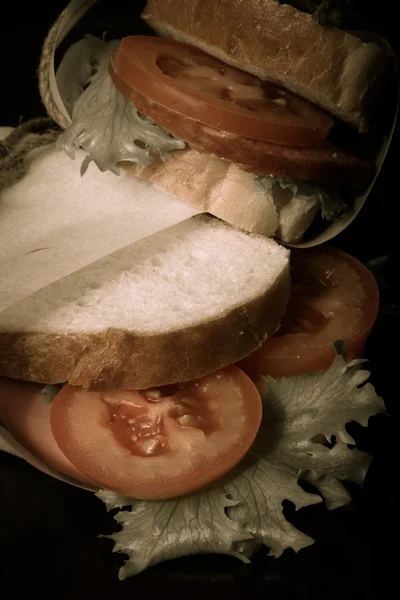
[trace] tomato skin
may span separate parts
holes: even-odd
[[[173,40],[148,36],[131,36],[123,39],[113,56],[110,67],[110,74],[118,90],[130,99],[130,90],[135,91],[183,116],[188,117],[215,128],[242,136],[287,145],[310,146],[321,144],[327,137],[334,121],[322,111],[307,101],[273,84],[266,82],[232,67],[196,48]]]
[[[329,247],[316,248],[292,250],[292,275],[294,292],[278,333],[264,342],[263,346],[238,364],[250,377],[269,376],[277,379],[282,377],[325,370],[329,367],[335,357],[334,342],[341,339],[345,342],[347,359],[363,356],[366,342],[377,317],[379,306],[379,290],[375,279],[365,266],[348,254]]]
[[[363,160],[327,143],[316,147],[305,147],[285,146],[248,138],[210,127],[170,110],[132,90],[126,89],[125,93],[138,110],[171,133],[183,139],[193,148],[200,152],[212,154],[222,159],[228,160],[238,165],[241,169],[260,175],[272,175],[289,179],[307,180],[354,188],[364,188],[369,185],[376,172],[376,167],[372,161]],[[125,88],[122,81],[117,86],[122,92]],[[117,82],[118,76],[114,74],[113,79]]]
[[[37,458],[53,469],[78,481],[82,481],[90,485],[96,483],[78,470],[61,452],[53,437],[50,425],[50,405],[45,404],[42,393],[43,385],[34,383],[4,378],[0,377],[0,420],[10,432],[16,440]]]
[[[52,403],[50,419],[54,437],[62,451],[74,465],[103,487],[132,498],[151,499],[170,498],[188,493],[215,481],[239,462],[255,439],[262,418],[262,405],[260,396],[253,382],[237,367],[232,366],[198,380],[179,385],[177,392],[164,394],[159,402],[142,398],[145,392],[123,391],[97,392],[66,385]],[[197,424],[187,424],[187,418],[194,420]],[[162,415],[161,421],[151,417]]]

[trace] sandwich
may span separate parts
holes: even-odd
[[[360,356],[377,315],[379,296],[375,280],[366,268],[348,255],[326,247],[289,251],[272,239],[242,231],[214,217],[200,214],[184,219],[101,258],[12,303],[0,313],[0,436],[11,448],[45,473],[96,494],[116,516],[124,530],[114,535],[115,547],[129,557],[119,576],[128,577],[159,561],[200,552],[227,553],[246,561],[264,543],[276,557],[289,547],[299,550],[311,544],[312,539],[287,523],[280,503],[289,498],[299,507],[320,502],[322,496],[331,510],[351,501],[343,480],[362,482],[372,457],[348,446],[355,443],[344,426],[353,419],[366,426],[371,415],[385,410],[358,359],[345,361],[344,344],[331,344],[338,336],[346,342],[349,358]],[[109,233],[117,231],[110,202],[118,212],[128,196],[116,193],[113,174],[100,174],[93,164],[82,180],[78,165],[52,144],[29,153],[26,177],[1,193],[1,268],[10,265],[2,286],[10,282],[22,255],[28,262],[32,279],[51,267],[55,247],[70,231],[94,241],[97,212],[105,212]],[[135,203],[146,206],[152,221],[163,208],[182,217],[175,198],[125,172],[118,181],[129,191],[130,210]],[[298,483],[299,478],[311,484],[316,493],[304,492]],[[83,242],[71,237],[70,245],[80,253]],[[20,287],[29,290],[30,282],[18,278]]]
[[[217,54],[215,47],[189,33],[195,18],[182,25],[176,2],[149,1],[143,16],[157,32],[176,38],[160,42],[158,37],[126,38],[120,43],[89,39],[72,48],[57,72],[64,107],[70,106],[72,123],[56,142],[30,152],[25,159],[26,174],[19,182],[0,192],[0,271],[5,301],[0,314],[0,418],[2,435],[53,474],[95,492],[111,508],[119,508],[118,518],[128,533],[115,536],[116,548],[130,555],[122,575],[126,577],[166,558],[207,551],[231,554],[246,561],[262,543],[277,557],[289,546],[297,550],[311,544],[311,539],[286,523],[280,503],[288,497],[299,507],[321,501],[321,496],[299,488],[299,477],[311,483],[332,509],[350,501],[342,480],[362,482],[371,457],[349,447],[354,441],[345,429],[350,419],[367,426],[370,415],[384,410],[359,359],[378,313],[379,293],[372,275],[357,260],[331,248],[290,251],[272,238],[282,226],[282,213],[271,195],[264,195],[266,174],[274,181],[290,174],[281,165],[311,165],[310,161],[294,158],[304,151],[325,157],[323,169],[313,167],[313,182],[340,186],[339,177],[367,186],[374,172],[369,162],[327,145],[321,137],[310,146],[290,146],[260,139],[278,158],[275,173],[252,173],[252,165],[207,152],[155,115],[159,104],[131,87],[122,61],[130,61],[132,44],[161,44],[177,56],[177,65],[166,51],[166,68],[182,72],[181,51],[197,57]],[[352,109],[338,100],[329,111],[361,130],[366,129],[372,107],[366,107],[364,93],[371,99],[383,68],[382,51],[376,46],[350,40],[341,32],[333,34],[356,46],[355,55],[375,56],[370,92],[360,91]],[[96,116],[101,124],[104,106],[97,103],[98,94],[119,109],[121,138],[112,146],[116,131],[95,136],[82,126]],[[77,51],[88,56],[95,46],[95,73],[82,81],[78,99],[65,88]],[[284,95],[330,129],[332,119],[292,94],[290,79],[274,82],[274,94],[285,88]],[[248,27],[254,35],[258,10],[289,11],[290,18],[299,18],[292,8],[266,1],[249,3]],[[148,535],[162,537],[160,526],[174,515],[181,515],[164,544],[167,553],[149,549]],[[205,19],[200,30],[211,33],[217,3],[203,2],[186,4]],[[257,90],[250,68],[242,63],[220,68],[234,76],[248,78]],[[140,214],[131,230],[133,244],[122,243],[122,220]],[[243,135],[214,129],[212,136],[254,143]],[[151,231],[143,225],[157,220],[159,211],[170,217]],[[231,62],[236,50],[230,38],[224,63]],[[62,119],[50,101],[47,110],[62,126]],[[105,210],[109,229],[97,227]],[[261,216],[267,203],[275,220]],[[320,136],[321,127],[314,126],[308,134]],[[219,58],[204,58],[214,68]],[[294,195],[284,206],[300,202]],[[57,253],[57,239],[62,247],[62,260]],[[353,64],[347,48],[345,64]],[[132,126],[139,133],[132,144]],[[79,160],[71,162],[64,149]],[[198,207],[189,215],[187,205]]]
[[[289,244],[300,242],[313,222],[314,227],[308,237],[316,236],[322,227],[352,212],[354,199],[366,191],[375,178],[379,145],[372,119],[379,97],[384,95],[390,71],[390,53],[382,43],[368,42],[343,31],[318,25],[311,16],[277,0],[243,3],[229,0],[186,2],[152,0],[148,2],[141,16],[152,29],[152,35],[127,36],[122,40],[106,41],[89,36],[72,45],[65,54],[57,70],[56,78],[60,100],[51,97],[43,63],[41,89],[51,115],[65,130],[58,143],[72,158],[77,147],[88,153],[82,165],[82,173],[92,159],[101,170],[128,168],[138,177],[153,181],[159,187],[208,212],[250,232],[275,237]],[[47,43],[54,42],[54,35],[50,35]],[[51,55],[49,47],[43,56]]]

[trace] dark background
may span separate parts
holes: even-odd
[[[398,131],[384,168],[373,193],[356,222],[334,241],[335,245],[352,253],[364,261],[385,255],[389,257],[383,272],[382,303],[386,309],[371,338],[368,349],[374,382],[393,416],[372,418],[368,431],[354,425],[350,426],[361,448],[375,453],[363,490],[351,485],[354,500],[350,506],[331,513],[318,506],[295,513],[290,504],[286,508],[288,518],[301,529],[316,539],[315,545],[295,555],[288,550],[280,560],[269,559],[263,551],[248,567],[229,557],[207,556],[191,557],[160,565],[124,582],[118,582],[117,573],[122,558],[111,554],[112,542],[96,536],[113,531],[114,521],[106,514],[102,503],[83,491],[73,488],[44,475],[18,459],[0,452],[0,594],[11,593],[17,598],[26,592],[44,597],[76,598],[123,598],[145,593],[147,597],[165,593],[244,597],[256,592],[272,598],[300,598],[317,595],[321,598],[385,598],[391,596],[391,586],[398,590],[400,564],[398,547],[399,501],[397,492],[399,472],[398,451],[398,409],[400,380],[399,323],[398,262],[400,137]],[[49,28],[67,2],[58,0],[50,3],[36,2],[23,7],[17,3],[0,7],[0,108],[0,125],[15,125],[32,117],[44,115],[38,92],[36,75],[42,42]],[[89,31],[99,35],[108,30],[110,36],[134,33],[140,29],[136,16],[143,2],[131,2],[124,9],[124,20],[120,18],[123,1],[101,1],[70,39],[77,39]],[[392,2],[364,3],[359,26],[384,34],[399,55],[399,38],[394,11],[397,3]]]

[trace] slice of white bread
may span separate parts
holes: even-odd
[[[185,150],[169,152],[163,161],[159,159],[147,166],[126,162],[122,164],[123,168],[137,177],[152,182],[159,188],[198,208],[248,232],[273,237],[279,228],[279,216],[273,198],[261,186],[257,185],[256,178],[253,174],[244,171],[236,165],[209,154],[200,153],[193,149],[187,147]]]
[[[381,80],[387,61],[386,53],[375,43],[365,43],[356,37],[338,29],[322,27],[315,22],[310,15],[297,10],[289,5],[282,5],[276,0],[148,0],[142,17],[158,34],[194,45],[229,64],[254,74],[261,78],[281,85],[318,105],[330,113],[362,131],[366,131],[374,107],[378,98]]]
[[[234,164],[220,159],[212,155],[200,153],[193,149],[187,147],[185,150],[168,153],[164,161],[159,159],[147,166],[126,162],[121,164],[122,168],[140,179],[150,181],[162,190],[174,195],[202,211],[207,212],[247,232],[276,238],[289,244],[300,240],[312,222],[321,207],[316,196],[314,200],[296,197],[280,206],[276,204],[273,194],[264,187],[258,184],[255,175],[244,171]]]
[[[234,164],[220,159],[212,155],[201,153],[188,147],[183,151],[168,152],[164,160],[157,159],[150,165],[140,165],[129,162],[120,163],[122,169],[140,179],[151,182],[158,188],[195,207],[200,212],[207,212],[245,231],[269,237],[276,237],[285,243],[291,243],[300,239],[309,226],[319,209],[319,204],[317,200],[294,199],[282,208],[276,206],[273,195],[257,184],[255,175],[244,171]],[[57,171],[60,182],[66,175],[67,158],[63,161],[53,157],[54,167]],[[0,126],[0,140],[5,138],[13,129]],[[13,243],[13,239],[7,241],[7,248]],[[80,161],[83,154],[77,154]],[[31,160],[26,160],[27,167]],[[84,181],[89,177],[86,173]]]
[[[0,374],[8,377],[48,383],[68,382],[86,387],[142,389],[196,378],[237,361],[259,347],[265,338],[276,331],[288,301],[290,290],[289,252],[270,239],[241,232],[212,217],[200,215],[148,237],[60,280],[17,303],[0,314]]]

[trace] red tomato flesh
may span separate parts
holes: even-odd
[[[200,152],[210,154],[237,164],[241,169],[258,174],[270,175],[291,179],[307,180],[353,188],[365,188],[370,184],[376,172],[376,166],[372,161],[364,160],[334,146],[327,142],[319,146],[288,146],[252,139],[205,125],[192,118],[185,117],[173,111],[125,86],[114,72],[113,77],[115,85],[122,93],[125,88],[126,94],[137,109],[156,123],[163,126],[168,132],[182,138],[194,149]]]
[[[63,388],[52,403],[50,420],[54,437],[62,451],[74,465],[103,487],[133,498],[153,499],[179,496],[197,489],[217,479],[234,467],[246,453],[253,442],[261,422],[262,410],[261,398],[254,384],[240,369],[232,366],[195,381],[144,392],[128,391],[90,391],[68,385]]]
[[[113,56],[110,66],[110,74],[118,90],[129,99],[131,90],[181,115],[217,129],[245,137],[290,146],[313,146],[321,144],[327,137],[333,125],[333,120],[313,104],[271,83],[264,82],[256,77],[232,67],[194,47],[169,39],[147,36],[131,36],[123,39]]]
[[[318,371],[327,369],[335,357],[333,343],[337,340],[343,340],[346,346],[348,359],[362,355],[367,340],[377,316],[379,305],[379,292],[377,284],[369,270],[353,257],[341,251],[327,247],[292,250],[291,259],[292,285],[292,295],[278,333],[264,343],[261,348],[239,363],[240,367],[252,377],[269,375],[275,378]]]

